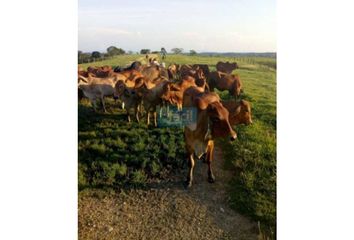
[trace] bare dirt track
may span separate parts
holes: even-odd
[[[257,224],[237,213],[228,207],[228,196],[226,190],[226,186],[230,179],[231,172],[224,170],[220,150],[216,147],[213,164],[216,181],[213,185],[207,182],[207,165],[197,160],[194,175],[194,184],[191,189],[185,190],[182,183],[186,175],[186,170],[166,181],[151,184],[148,189],[132,189],[123,191],[119,193],[96,190],[84,191],[79,193],[78,211],[79,215],[79,239],[95,239],[100,240],[107,239],[144,239],[148,240],[153,239],[245,239],[257,239]]]

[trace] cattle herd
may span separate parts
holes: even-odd
[[[186,183],[188,187],[192,186],[193,170],[195,163],[195,157],[199,158],[204,157],[208,167],[208,182],[215,182],[211,166],[213,158],[214,139],[220,137],[230,137],[231,140],[235,140],[237,136],[232,126],[239,124],[252,124],[250,103],[241,99],[242,84],[238,75],[233,75],[232,71],[238,67],[236,63],[220,62],[216,64],[217,71],[210,71],[208,65],[204,64],[185,65],[171,64],[166,68],[164,63],[160,64],[154,59],[147,64],[136,61],[126,68],[117,67],[113,69],[109,66],[97,67],[89,67],[85,70],[79,66],[78,71],[78,80],[79,98],[86,97],[90,100],[95,111],[97,110],[97,99],[101,102],[105,113],[106,109],[104,98],[110,96],[121,101],[122,105],[127,114],[127,121],[131,122],[130,110],[134,110],[135,120],[139,122],[141,114],[145,111],[146,121],[150,125],[151,114],[153,116],[154,126],[157,127],[157,107],[169,104],[176,106],[180,109],[184,107],[194,107],[197,111],[196,123],[185,126],[184,131],[186,150],[188,155],[189,171]],[[227,90],[234,99],[224,102],[214,90],[215,88],[221,91]]]

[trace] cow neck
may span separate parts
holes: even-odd
[[[204,137],[204,140],[210,140],[212,139],[211,128],[211,121],[209,116],[208,115],[208,120],[207,131]]]
[[[207,122],[206,123],[203,121],[202,120],[204,116],[199,116],[197,122],[197,126],[199,126],[196,130],[198,135],[204,138],[204,140],[208,140],[211,136],[211,124],[210,119],[206,110],[201,110],[201,111],[197,113],[200,114],[206,115]]]

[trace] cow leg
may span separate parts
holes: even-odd
[[[157,127],[157,115],[156,108],[154,112],[153,111],[154,121],[154,126]]]
[[[214,143],[213,141],[209,141],[208,143],[206,157],[206,161],[208,165],[208,181],[209,183],[213,183],[215,182],[215,178],[212,171],[211,164],[211,163],[213,159],[214,147]]]
[[[101,100],[104,111],[106,114],[107,111],[105,106],[104,97],[105,96],[101,95]]]
[[[150,123],[150,112],[148,109],[146,114],[147,116],[147,125],[151,124]]]
[[[139,121],[139,105],[136,105],[134,110],[135,112],[135,117],[136,119],[138,123]]]
[[[238,98],[237,94],[235,94],[234,96],[236,103],[238,99]],[[231,92],[230,95],[232,95]]]
[[[138,107],[138,110],[141,118],[143,115],[143,106],[142,102],[141,102]]]
[[[126,108],[127,115],[127,119],[130,124],[131,120],[129,110],[130,109]]]
[[[188,158],[189,162],[188,161],[189,168],[189,172],[187,177],[186,186],[186,187],[190,188],[192,186],[193,176],[193,170],[195,165],[194,156],[193,158],[193,153],[192,153],[190,154],[189,155],[189,160]]]
[[[91,103],[93,107],[95,112],[97,111],[96,102],[96,98],[89,99],[91,100]]]

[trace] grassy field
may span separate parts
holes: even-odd
[[[223,139],[217,142],[222,149],[226,168],[234,170],[234,177],[228,186],[231,206],[238,211],[261,222],[263,230],[268,233],[275,232],[276,218],[276,59],[255,57],[249,58],[206,57],[179,55],[168,55],[164,61],[167,65],[171,63],[188,64],[198,63],[203,64],[208,64],[211,70],[215,70],[215,64],[219,61],[236,61],[240,68],[235,71],[240,76],[244,86],[243,98],[252,103],[253,126],[237,126],[238,140],[232,143]],[[161,129],[147,128],[144,123],[139,124],[135,123],[129,124],[123,118],[122,111],[113,106],[115,102],[109,101],[111,114],[96,114],[92,112],[87,101],[83,100],[79,105],[79,188],[110,186],[119,186],[123,184],[142,185],[151,178],[166,178],[171,171],[178,171],[185,166],[183,135],[182,129]],[[143,55],[128,55],[124,56],[118,56],[110,60],[80,65],[84,67],[92,65],[100,66],[104,65],[123,66],[136,59],[144,59]],[[223,92],[219,94],[223,98],[229,98],[227,92]]]

